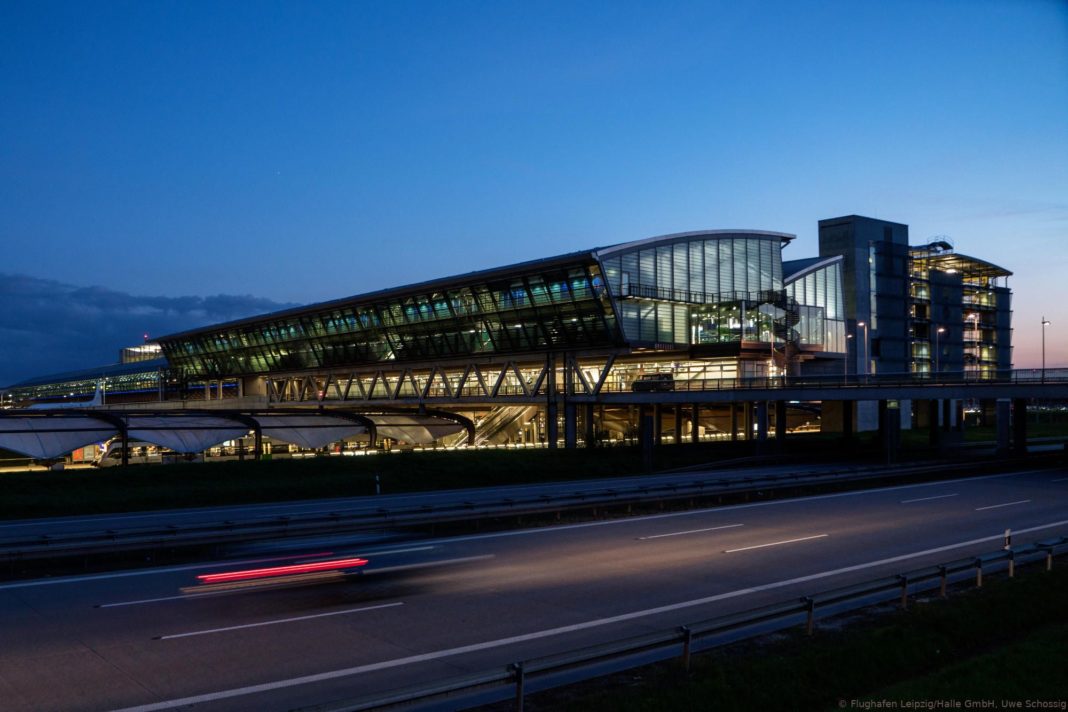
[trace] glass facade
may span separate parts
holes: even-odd
[[[631,343],[690,344],[710,344],[748,341],[770,343],[783,340],[784,335],[775,324],[785,318],[781,255],[782,235],[750,233],[698,234],[603,250],[599,253],[611,293],[618,297],[621,325]]]
[[[362,297],[165,338],[160,342],[169,362],[189,376],[239,375],[330,368],[372,363],[426,361],[470,356],[616,346],[623,342],[599,266],[591,260],[540,268],[536,265],[482,280],[454,279],[442,288],[416,292],[396,290],[376,298]]]
[[[955,372],[984,379],[992,379],[1011,368],[1011,293],[1006,284],[1011,272],[988,262],[956,253],[951,245],[943,240],[925,245],[911,248],[909,254],[909,333],[911,344],[909,369],[912,373]]]
[[[798,303],[800,318],[797,327],[799,343],[803,346],[818,347],[825,351],[842,353],[846,351],[845,311],[843,301],[841,258],[836,258],[828,263],[818,264],[791,277],[785,286],[787,295]]]

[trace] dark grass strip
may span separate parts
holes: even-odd
[[[1052,574],[1033,568],[1014,579],[989,580],[985,587],[952,593],[949,599],[915,603],[909,611],[863,615],[834,629],[825,620],[812,639],[797,630],[763,639],[741,643],[695,656],[691,672],[683,672],[677,660],[569,688],[536,695],[529,698],[526,710],[570,710],[576,712],[642,712],[688,710],[787,712],[810,710],[865,709],[865,700],[961,700],[989,699],[1068,700],[1068,567],[1062,559]]]

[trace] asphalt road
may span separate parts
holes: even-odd
[[[417,542],[400,542],[338,548],[332,555],[358,554],[368,560],[367,571],[454,560],[458,563],[307,587],[189,597],[181,589],[197,586],[196,574],[283,564],[289,560],[218,563],[0,584],[0,696],[4,710],[170,710],[196,703],[196,710],[279,710],[363,696],[581,646],[657,630],[1000,548],[1004,529],[1013,528],[1016,544],[1068,533],[1068,470],[1045,470],[599,522]]]

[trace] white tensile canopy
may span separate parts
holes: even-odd
[[[367,428],[359,423],[343,418],[311,413],[306,415],[302,414],[256,415],[252,416],[260,425],[262,434],[271,438],[313,449],[318,449],[352,436],[367,433]]]
[[[38,459],[57,458],[87,445],[104,441],[118,434],[118,428],[102,420],[82,415],[65,415],[56,417],[16,417],[0,419],[0,447]]]
[[[450,420],[428,415],[380,414],[366,416],[375,422],[378,436],[420,445],[430,444],[436,440],[465,430],[465,426]]]
[[[129,415],[128,420],[128,436],[130,440],[138,440],[162,446],[180,453],[197,453],[218,444],[244,436],[250,431],[251,427],[229,418],[206,415],[176,415],[155,416]]]

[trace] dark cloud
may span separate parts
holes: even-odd
[[[33,377],[115,363],[122,347],[141,343],[143,333],[155,337],[184,330],[296,306],[251,296],[220,295],[205,297],[187,296],[181,297],[137,296],[100,287],[79,287],[47,279],[0,273],[0,387]]]

